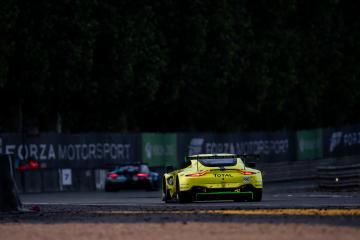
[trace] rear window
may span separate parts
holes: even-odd
[[[197,160],[203,165],[209,167],[215,167],[228,166],[232,166],[236,165],[237,161],[235,158],[222,158],[220,159],[203,159]]]
[[[123,166],[116,169],[115,171],[119,173],[128,173],[139,172],[140,167],[138,166],[126,165],[128,166]]]

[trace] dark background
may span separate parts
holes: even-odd
[[[91,131],[110,132],[183,131],[187,132],[200,131],[220,132],[259,131],[341,126],[360,122],[360,9],[358,1],[332,0],[307,1],[285,0],[215,0],[182,1],[166,0],[100,0],[69,0],[49,1],[3,0],[0,6],[0,132],[87,132]]]

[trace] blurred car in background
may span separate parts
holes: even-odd
[[[112,170],[107,173],[105,181],[105,191],[117,191],[123,189],[135,189],[156,190],[159,188],[159,174],[155,172],[151,171],[147,164],[140,163],[136,164],[135,162],[130,164],[126,164],[116,167]]]

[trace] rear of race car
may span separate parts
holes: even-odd
[[[203,156],[195,158],[191,160],[191,166],[181,171],[174,175],[175,178],[173,186],[170,190],[173,194],[177,194],[186,202],[197,200],[231,200],[240,201],[244,200],[251,201],[261,201],[262,197],[262,191],[263,185],[261,172],[258,170],[246,167],[240,157],[233,157],[225,155],[226,156]]]

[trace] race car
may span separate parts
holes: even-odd
[[[130,164],[125,164],[115,167],[115,169],[107,173],[105,181],[105,191],[115,191],[123,189],[133,189],[131,188],[150,190],[157,190],[159,187],[159,174],[150,170],[148,166],[149,165],[137,163],[132,163]]]
[[[166,203],[171,202],[185,203],[194,201],[209,200],[223,200],[246,201],[261,201],[263,185],[261,171],[254,169],[256,163],[252,162],[245,165],[243,159],[259,158],[254,155],[243,155],[223,153],[224,154],[199,154],[186,157],[188,164],[185,168],[165,173],[162,182],[162,198]]]

